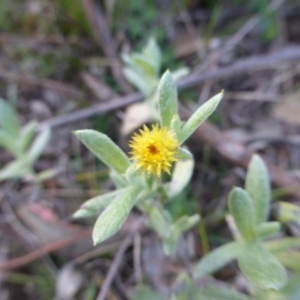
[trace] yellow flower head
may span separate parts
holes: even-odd
[[[171,163],[178,160],[175,157],[179,146],[179,142],[175,138],[173,133],[166,128],[159,128],[158,124],[156,124],[152,126],[151,132],[144,124],[143,130],[140,130],[140,134],[135,133],[129,145],[132,150],[130,153],[132,155],[132,159],[136,161],[136,166],[139,170],[140,167],[143,171],[147,172],[148,177],[151,173],[160,177],[162,170],[170,174]]]

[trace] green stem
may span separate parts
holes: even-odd
[[[200,221],[199,228],[199,233],[201,241],[203,252],[204,255],[208,254],[210,251],[208,237],[205,224],[205,221],[203,219]]]

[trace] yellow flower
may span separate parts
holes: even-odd
[[[136,161],[136,168],[139,169],[140,168],[147,173],[147,175],[153,174],[160,177],[162,170],[170,174],[171,162],[177,161],[176,156],[179,147],[179,143],[174,136],[175,135],[166,128],[159,128],[158,124],[152,125],[151,132],[144,124],[143,130],[140,130],[140,134],[135,133],[129,145],[133,150],[129,153],[132,155],[132,159]]]

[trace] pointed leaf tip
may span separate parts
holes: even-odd
[[[161,121],[161,126],[164,127],[170,127],[173,116],[178,113],[177,87],[173,78],[170,72],[167,70],[163,75],[159,83],[158,88],[158,102],[159,110]]]
[[[91,151],[101,160],[109,167],[119,173],[124,173],[130,165],[130,161],[124,152],[106,135],[100,132],[93,130],[85,129],[87,130],[80,130],[76,131],[76,135],[87,148]]]
[[[249,195],[253,201],[255,221],[256,224],[260,224],[262,222],[266,221],[268,217],[270,207],[271,193],[270,181],[268,171],[266,166],[262,158],[258,155],[254,154],[250,161],[246,178],[246,189]]]

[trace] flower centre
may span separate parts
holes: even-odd
[[[150,154],[153,155],[157,154],[159,152],[156,146],[152,144],[151,144],[147,147]]]
[[[152,131],[144,125],[143,129],[139,131],[141,133],[134,135],[129,145],[132,150],[130,153],[132,156],[132,158],[135,162],[137,169],[141,168],[148,175],[153,174],[159,178],[161,174],[164,171],[170,174],[171,167],[173,162],[177,161],[176,155],[178,151],[179,146],[179,142],[175,138],[173,133],[166,128],[159,128],[159,124],[154,124],[156,125],[152,125]]]

